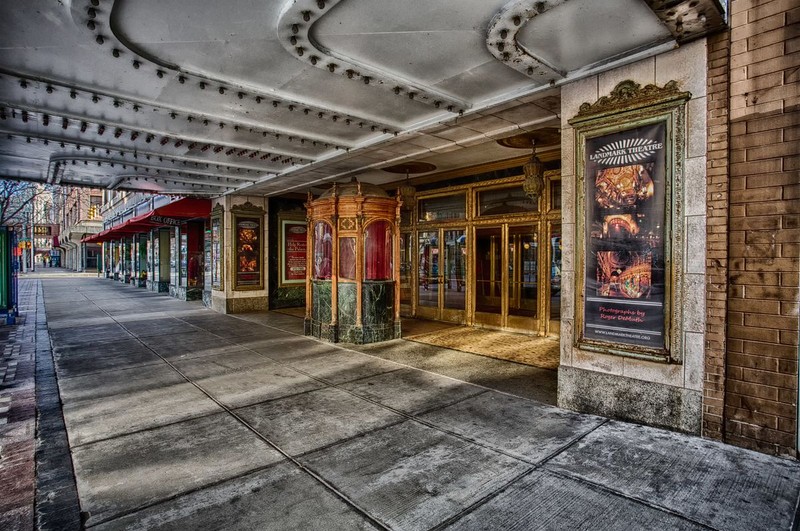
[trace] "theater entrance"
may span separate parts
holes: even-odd
[[[542,196],[535,201],[524,193],[521,176],[435,189],[417,196],[410,214],[401,228],[400,253],[401,312],[404,316],[443,321],[542,336],[558,334],[560,330],[561,272],[561,183],[558,171],[546,172],[546,187]]]
[[[554,223],[540,222],[524,224],[504,224],[492,226],[475,226],[474,246],[474,305],[473,324],[483,326],[543,335],[558,333],[560,313],[561,243],[560,225]]]

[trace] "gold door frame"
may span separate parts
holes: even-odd
[[[542,335],[558,334],[560,329],[560,318],[550,319],[551,288],[550,284],[551,250],[551,227],[561,224],[560,197],[553,196],[557,190],[553,185],[561,181],[560,170],[545,172],[546,187],[540,200],[540,210],[536,212],[509,214],[494,216],[478,216],[477,193],[495,188],[521,186],[525,177],[521,176],[485,181],[480,183],[449,187],[424,193],[418,193],[414,200],[411,223],[402,227],[402,232],[412,240],[410,262],[414,270],[410,273],[411,283],[411,312],[414,317],[462,323],[468,325],[476,325]],[[464,230],[466,236],[467,262],[465,270],[465,310],[448,310],[444,308],[443,295],[440,289],[436,307],[419,305],[420,276],[419,271],[419,236],[425,232],[436,232],[440,247],[445,231],[449,230]],[[537,316],[534,320],[525,317],[508,319],[508,227],[527,225],[535,226],[538,244],[537,267]],[[502,290],[503,303],[500,317],[481,319],[480,311],[476,316],[475,302],[476,231],[479,227],[499,227],[502,232],[502,251],[503,255]],[[419,200],[452,195],[459,192],[466,193],[466,219],[429,222],[422,220],[418,208]]]

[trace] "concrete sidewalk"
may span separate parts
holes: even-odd
[[[412,357],[401,340],[360,350],[322,343],[299,335],[301,324],[296,317],[278,314],[241,318],[213,313],[198,303],[187,303],[102,279],[60,277],[29,281],[41,284],[80,504],[86,527],[94,529],[623,529],[791,529],[800,492],[800,464],[693,437],[561,410],[546,404],[394,361],[391,351],[402,351],[404,363]],[[457,357],[460,353],[440,349],[419,354],[416,358]]]

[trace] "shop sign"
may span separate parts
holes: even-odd
[[[154,215],[149,218],[150,222],[158,225],[171,226],[179,226],[182,224],[182,220],[175,218],[167,217],[158,215]]]
[[[583,337],[589,340],[632,345],[649,349],[665,349],[665,296],[666,292],[665,225],[667,159],[666,148],[666,121],[655,123],[588,139],[585,145],[586,249],[584,293]]]

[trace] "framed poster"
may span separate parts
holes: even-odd
[[[233,224],[232,228],[233,242],[232,256],[233,290],[259,290],[264,288],[263,275],[264,252],[263,243],[263,228],[264,210],[256,207],[249,203],[231,208]]]
[[[180,271],[180,287],[187,287],[188,275],[188,235],[186,231],[186,226],[180,229],[179,257]]]
[[[576,254],[576,325],[575,346],[586,350],[666,362],[681,362],[681,327],[682,308],[674,303],[674,293],[683,283],[682,261],[684,232],[681,213],[683,190],[685,103],[692,95],[678,90],[677,83],[671,80],[663,87],[648,85],[643,87],[632,81],[623,81],[607,96],[592,104],[583,104],[577,116],[568,122],[575,127],[577,153]]]
[[[280,251],[279,260],[280,280],[279,285],[301,285],[305,283],[306,279],[308,230],[306,222],[301,220],[280,219],[279,243]]]
[[[210,245],[208,262],[210,269],[210,286],[215,290],[223,290],[223,265],[222,248],[223,226],[223,218],[224,212],[222,206],[218,205],[211,211],[210,226]]]
[[[627,344],[658,350],[665,350],[665,303],[666,283],[665,264],[666,122],[660,122],[587,139],[585,145],[586,236],[584,283],[585,296],[583,338]]]

